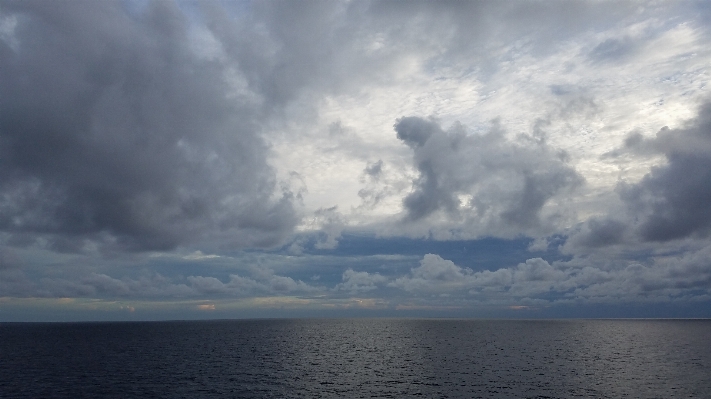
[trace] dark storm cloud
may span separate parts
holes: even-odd
[[[413,117],[399,119],[395,127],[398,137],[414,150],[414,162],[420,176],[413,182],[413,192],[404,199],[403,204],[407,213],[406,220],[413,221],[423,219],[438,211],[444,211],[451,219],[460,220],[462,216],[484,220],[492,224],[499,224],[519,228],[534,228],[540,225],[540,212],[545,203],[562,190],[572,188],[581,183],[583,179],[565,161],[567,157],[561,152],[557,152],[540,140],[527,136],[521,136],[515,141],[507,139],[502,129],[496,124],[485,134],[473,134],[460,124],[455,124],[447,131],[443,130],[436,121]],[[470,196],[466,202],[461,200]]]
[[[706,236],[711,230],[711,151],[711,103],[707,103],[701,107],[697,118],[677,129],[662,128],[653,139],[645,139],[638,136],[632,136],[626,140],[626,146],[647,153],[655,149],[666,156],[667,161],[665,165],[654,167],[638,184],[624,184],[617,187],[621,197],[628,205],[631,213],[640,220],[639,233],[644,241],[666,241],[695,235]]]
[[[248,94],[234,94],[225,76],[229,66],[216,57],[200,57],[191,46],[187,16],[171,2],[150,3],[146,11],[133,16],[117,2],[74,2],[4,2],[2,13],[17,19],[11,43],[0,40],[0,229],[27,243],[41,236],[56,250],[77,251],[89,240],[132,250],[170,249],[178,245],[212,237],[233,247],[274,245],[290,232],[296,220],[289,193],[276,192],[274,173],[265,162],[267,148],[259,135],[259,113]]]

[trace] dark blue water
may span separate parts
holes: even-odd
[[[420,397],[441,398],[711,398],[711,320],[613,320],[523,321],[360,319],[321,320],[270,320],[116,323],[0,324],[0,397],[5,398],[208,398],[386,398]]]

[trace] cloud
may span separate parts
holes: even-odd
[[[416,296],[430,296],[447,297],[453,300],[476,300],[487,303],[533,302],[554,304],[573,303],[627,303],[664,302],[676,299],[688,301],[706,298],[711,292],[711,268],[707,260],[711,254],[711,245],[681,255],[652,257],[649,261],[625,260],[612,261],[603,259],[597,265],[592,259],[576,258],[569,261],[559,261],[551,263],[541,258],[531,258],[515,266],[477,272],[459,266],[437,255],[426,254],[418,267],[412,268],[408,274],[394,279],[387,286],[402,289]]]
[[[20,259],[11,248],[4,247],[0,247],[0,296],[21,296],[35,288],[35,284],[31,281],[21,269],[22,263]]]
[[[708,12],[690,3],[586,2],[332,2],[324,3],[236,2],[76,2],[61,4],[31,0],[3,2],[0,8],[0,296],[67,298],[67,305],[129,298],[208,305],[258,297],[273,307],[307,295],[311,304],[347,303],[346,296],[382,307],[441,309],[497,304],[503,307],[537,304],[697,301],[709,296],[709,265],[711,138],[711,105],[702,106],[694,118],[694,106],[708,94]]]
[[[348,291],[352,293],[361,292],[365,292],[375,290],[380,285],[388,281],[388,278],[377,273],[357,272],[349,268],[343,273],[342,278],[343,282],[336,285],[334,290],[339,290]]]
[[[0,229],[27,243],[41,238],[57,251],[80,251],[89,241],[108,249],[165,250],[210,239],[229,247],[273,246],[283,241],[298,221],[291,192],[281,190],[266,160],[268,149],[260,134],[258,105],[250,88],[236,91],[232,66],[218,57],[210,58],[193,50],[194,35],[186,15],[172,2],[151,2],[143,15],[132,15],[118,2],[75,2],[60,5],[33,1],[3,4],[3,15],[18,21],[9,34],[17,45],[15,49],[0,42]]]
[[[364,187],[359,190],[357,194],[362,201],[357,210],[372,210],[382,204],[389,199],[397,196],[408,189],[408,184],[404,175],[402,175],[402,170],[398,170],[388,165],[387,167],[381,159],[376,162],[368,163],[361,176],[361,183],[364,183]]]
[[[461,220],[463,224],[478,224],[491,227],[493,231],[534,231],[548,222],[540,217],[543,206],[559,193],[571,190],[582,183],[582,178],[566,161],[565,154],[547,145],[544,140],[528,136],[520,136],[513,140],[508,139],[496,121],[486,134],[477,134],[457,122],[445,132],[436,121],[415,117],[406,117],[398,120],[394,128],[398,137],[414,150],[413,159],[420,176],[413,182],[413,191],[403,199],[406,221],[416,222],[434,215],[452,220]]]
[[[708,206],[711,201],[711,102],[707,102],[700,107],[696,118],[687,121],[680,127],[673,129],[666,127],[660,129],[654,137],[646,137],[638,132],[631,132],[624,141],[624,146],[609,152],[603,157],[610,158],[620,158],[628,156],[641,159],[663,155],[667,162],[652,167],[637,183],[619,182],[615,190],[626,208],[603,216],[593,217],[573,230],[563,250],[570,253],[613,245],[652,242],[664,243],[687,238],[702,239],[711,232],[711,213]]]
[[[663,153],[667,161],[665,165],[655,166],[638,184],[621,184],[618,188],[621,197],[627,204],[632,214],[641,220],[638,232],[644,241],[667,241],[692,236],[707,236],[711,230],[711,210],[708,205],[711,201],[711,101],[700,107],[697,118],[687,122],[685,126],[675,129],[664,128],[659,131],[655,138],[646,140],[628,140],[627,145],[633,149],[639,147],[652,147]]]
[[[210,295],[211,294],[220,294],[226,292],[226,285],[216,278],[212,277],[194,276],[189,276],[187,279],[193,289],[201,293]]]
[[[152,299],[169,298],[173,299],[182,298],[228,297],[237,298],[264,295],[304,294],[318,292],[320,288],[286,276],[277,275],[267,269],[256,269],[251,277],[231,273],[227,282],[211,276],[166,277],[157,273],[150,276],[143,276],[136,278],[125,277],[120,279],[101,273],[92,273],[72,280],[64,278],[42,278],[38,284],[33,283],[19,270],[10,271],[0,269],[0,296],[35,297],[53,297],[57,298],[72,297],[107,298],[145,298]]]
[[[278,295],[296,293],[312,293],[318,291],[319,289],[300,280],[295,280],[291,277],[276,275],[270,270],[266,269],[255,270],[253,277],[248,277],[235,274],[231,274],[227,283],[224,283],[218,279],[213,277],[191,276],[187,278],[191,288],[195,291],[195,294],[202,296],[213,296],[215,295],[244,297],[258,295]]]
[[[337,211],[337,206],[335,206],[330,208],[317,210],[314,215],[314,222],[320,225],[320,229],[321,231],[317,241],[314,245],[315,248],[320,249],[333,249],[337,247],[339,238],[345,226],[345,221],[341,214]]]
[[[450,294],[459,290],[468,288],[472,283],[474,279],[472,270],[455,265],[452,261],[446,260],[435,254],[426,254],[420,262],[420,266],[412,269],[409,275],[400,277],[387,285],[411,292],[426,293],[433,293],[433,292]]]
[[[628,37],[623,38],[609,38],[597,45],[589,54],[590,59],[594,62],[599,62],[618,61],[632,55],[636,47],[635,43]]]
[[[579,229],[574,232],[566,243],[566,250],[570,251],[570,248],[598,248],[625,242],[625,234],[628,230],[628,225],[621,221],[608,218],[595,218],[594,216],[581,225]]]
[[[367,175],[376,180],[378,180],[382,172],[383,165],[383,161],[382,160],[378,160],[378,161],[368,165],[363,172]]]
[[[426,254],[422,260],[419,267],[411,269],[410,274],[396,279],[389,285],[415,293],[467,296],[484,294],[492,299],[507,298],[511,300],[522,297],[527,297],[549,292],[569,277],[563,272],[556,269],[546,261],[540,258],[533,258],[521,263],[515,267],[498,269],[493,271],[486,270],[479,272],[474,272],[468,268],[463,268],[450,261],[433,254]]]

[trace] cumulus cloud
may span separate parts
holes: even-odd
[[[711,212],[708,205],[711,201],[711,103],[707,102],[700,107],[697,116],[676,129],[665,127],[659,130],[654,137],[646,137],[638,132],[630,133],[625,140],[623,147],[609,152],[604,156],[612,158],[631,156],[641,159],[663,155],[667,162],[653,167],[638,183],[620,182],[615,189],[626,208],[616,213],[591,218],[573,230],[565,247],[567,253],[613,245],[652,242],[667,242],[687,238],[697,239],[707,237],[711,229]]]
[[[695,251],[690,251],[683,255],[654,257],[647,261],[625,260],[612,263],[608,260],[601,260],[607,264],[600,265],[585,259],[577,259],[550,263],[542,258],[532,258],[515,266],[477,272],[459,266],[434,254],[425,255],[419,266],[411,269],[410,273],[392,280],[388,286],[402,289],[416,295],[438,296],[485,301],[495,303],[536,301],[546,303],[569,303],[660,302],[681,298],[685,300],[704,299],[711,295],[711,269],[707,260],[711,253],[711,245]]]
[[[320,249],[333,249],[337,247],[339,238],[345,226],[345,221],[342,215],[338,211],[336,206],[330,208],[317,210],[314,215],[314,222],[320,227],[320,233],[317,241],[314,245],[315,248]]]
[[[556,216],[555,212],[542,218],[542,208],[559,193],[572,189],[582,183],[582,178],[566,161],[565,153],[550,147],[544,141],[528,136],[520,136],[515,140],[508,139],[500,126],[496,123],[484,134],[473,133],[461,124],[456,123],[444,131],[436,120],[413,117],[405,117],[398,120],[395,126],[397,137],[414,150],[414,162],[419,173],[418,177],[413,183],[413,191],[402,201],[406,212],[405,220],[411,222],[420,221],[434,215],[443,216],[451,220],[461,220],[463,225],[470,224],[487,226],[493,231],[533,231],[551,222]]]
[[[305,294],[317,292],[320,288],[292,278],[275,274],[270,270],[256,270],[250,277],[237,274],[230,274],[227,282],[210,276],[167,277],[157,273],[150,276],[117,278],[101,273],[92,273],[76,279],[56,278],[42,278],[37,285],[29,281],[21,270],[9,272],[0,269],[0,296],[36,297],[55,297],[130,298],[193,298],[216,297],[234,298],[261,295]]]
[[[189,297],[195,295],[194,290],[183,283],[177,283],[168,278],[156,273],[150,276],[144,276],[132,279],[128,278],[117,279],[102,273],[90,273],[90,274],[76,279],[56,278],[43,278],[33,291],[24,292],[22,296],[57,297],[124,298],[128,297],[143,298],[158,298],[163,297],[178,298]]]
[[[228,282],[224,283],[217,279],[212,277],[192,276],[188,277],[188,281],[197,294],[202,295],[207,295],[220,294],[229,296],[270,295],[278,295],[290,293],[307,293],[317,291],[318,288],[290,277],[275,275],[271,270],[260,270],[256,276],[248,277],[235,274],[230,274]]]
[[[348,291],[352,293],[371,291],[376,289],[379,285],[388,281],[388,278],[377,273],[357,272],[349,268],[343,273],[342,278],[343,282],[336,285],[334,290],[339,290]]]
[[[654,148],[665,155],[667,161],[665,165],[655,166],[638,184],[622,184],[618,188],[621,197],[628,205],[632,214],[641,220],[638,232],[644,241],[667,241],[692,236],[707,236],[711,228],[711,156],[711,103],[706,103],[700,109],[697,117],[678,129],[662,128],[653,139],[640,139],[633,136],[626,141],[627,147],[643,149]]]
[[[420,292],[429,293],[433,292],[442,293],[451,293],[461,289],[466,288],[472,283],[473,273],[471,269],[463,268],[456,265],[450,260],[446,260],[437,255],[431,254],[426,254],[420,262],[420,266],[412,269],[409,275],[397,278],[388,285],[399,288],[412,292]]]
[[[440,294],[464,296],[485,294],[496,299],[503,297],[513,300],[522,297],[527,297],[549,292],[556,287],[562,287],[561,283],[568,279],[567,275],[562,271],[555,268],[546,261],[540,258],[533,258],[514,267],[497,269],[493,271],[486,270],[477,272],[459,266],[450,261],[433,254],[426,254],[422,260],[419,267],[413,268],[408,275],[400,277],[391,282],[390,286],[399,288],[415,293]],[[564,289],[569,288],[566,284]]]
[[[586,248],[593,249],[618,244],[625,242],[625,234],[628,230],[628,225],[622,221],[609,218],[599,218],[593,217],[588,220],[572,233],[565,245],[566,251],[575,250],[572,248]]]
[[[279,243],[289,233],[297,221],[291,194],[278,188],[273,171],[266,162],[267,147],[260,135],[258,106],[249,87],[236,90],[234,71],[226,61],[199,53],[193,47],[195,39],[186,16],[173,2],[149,2],[146,12],[135,16],[120,2],[74,2],[62,4],[30,1],[3,3],[2,14],[17,21],[9,35],[15,46],[0,42],[0,230],[13,234],[12,243],[30,243],[41,237],[57,251],[79,251],[90,241],[108,247],[136,250],[164,250],[210,238],[232,247],[269,246]]]

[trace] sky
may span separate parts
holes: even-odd
[[[711,317],[711,17],[711,3],[700,1],[254,1],[60,1],[0,1],[0,321],[146,320],[263,317],[459,317],[510,318],[611,317]]]

